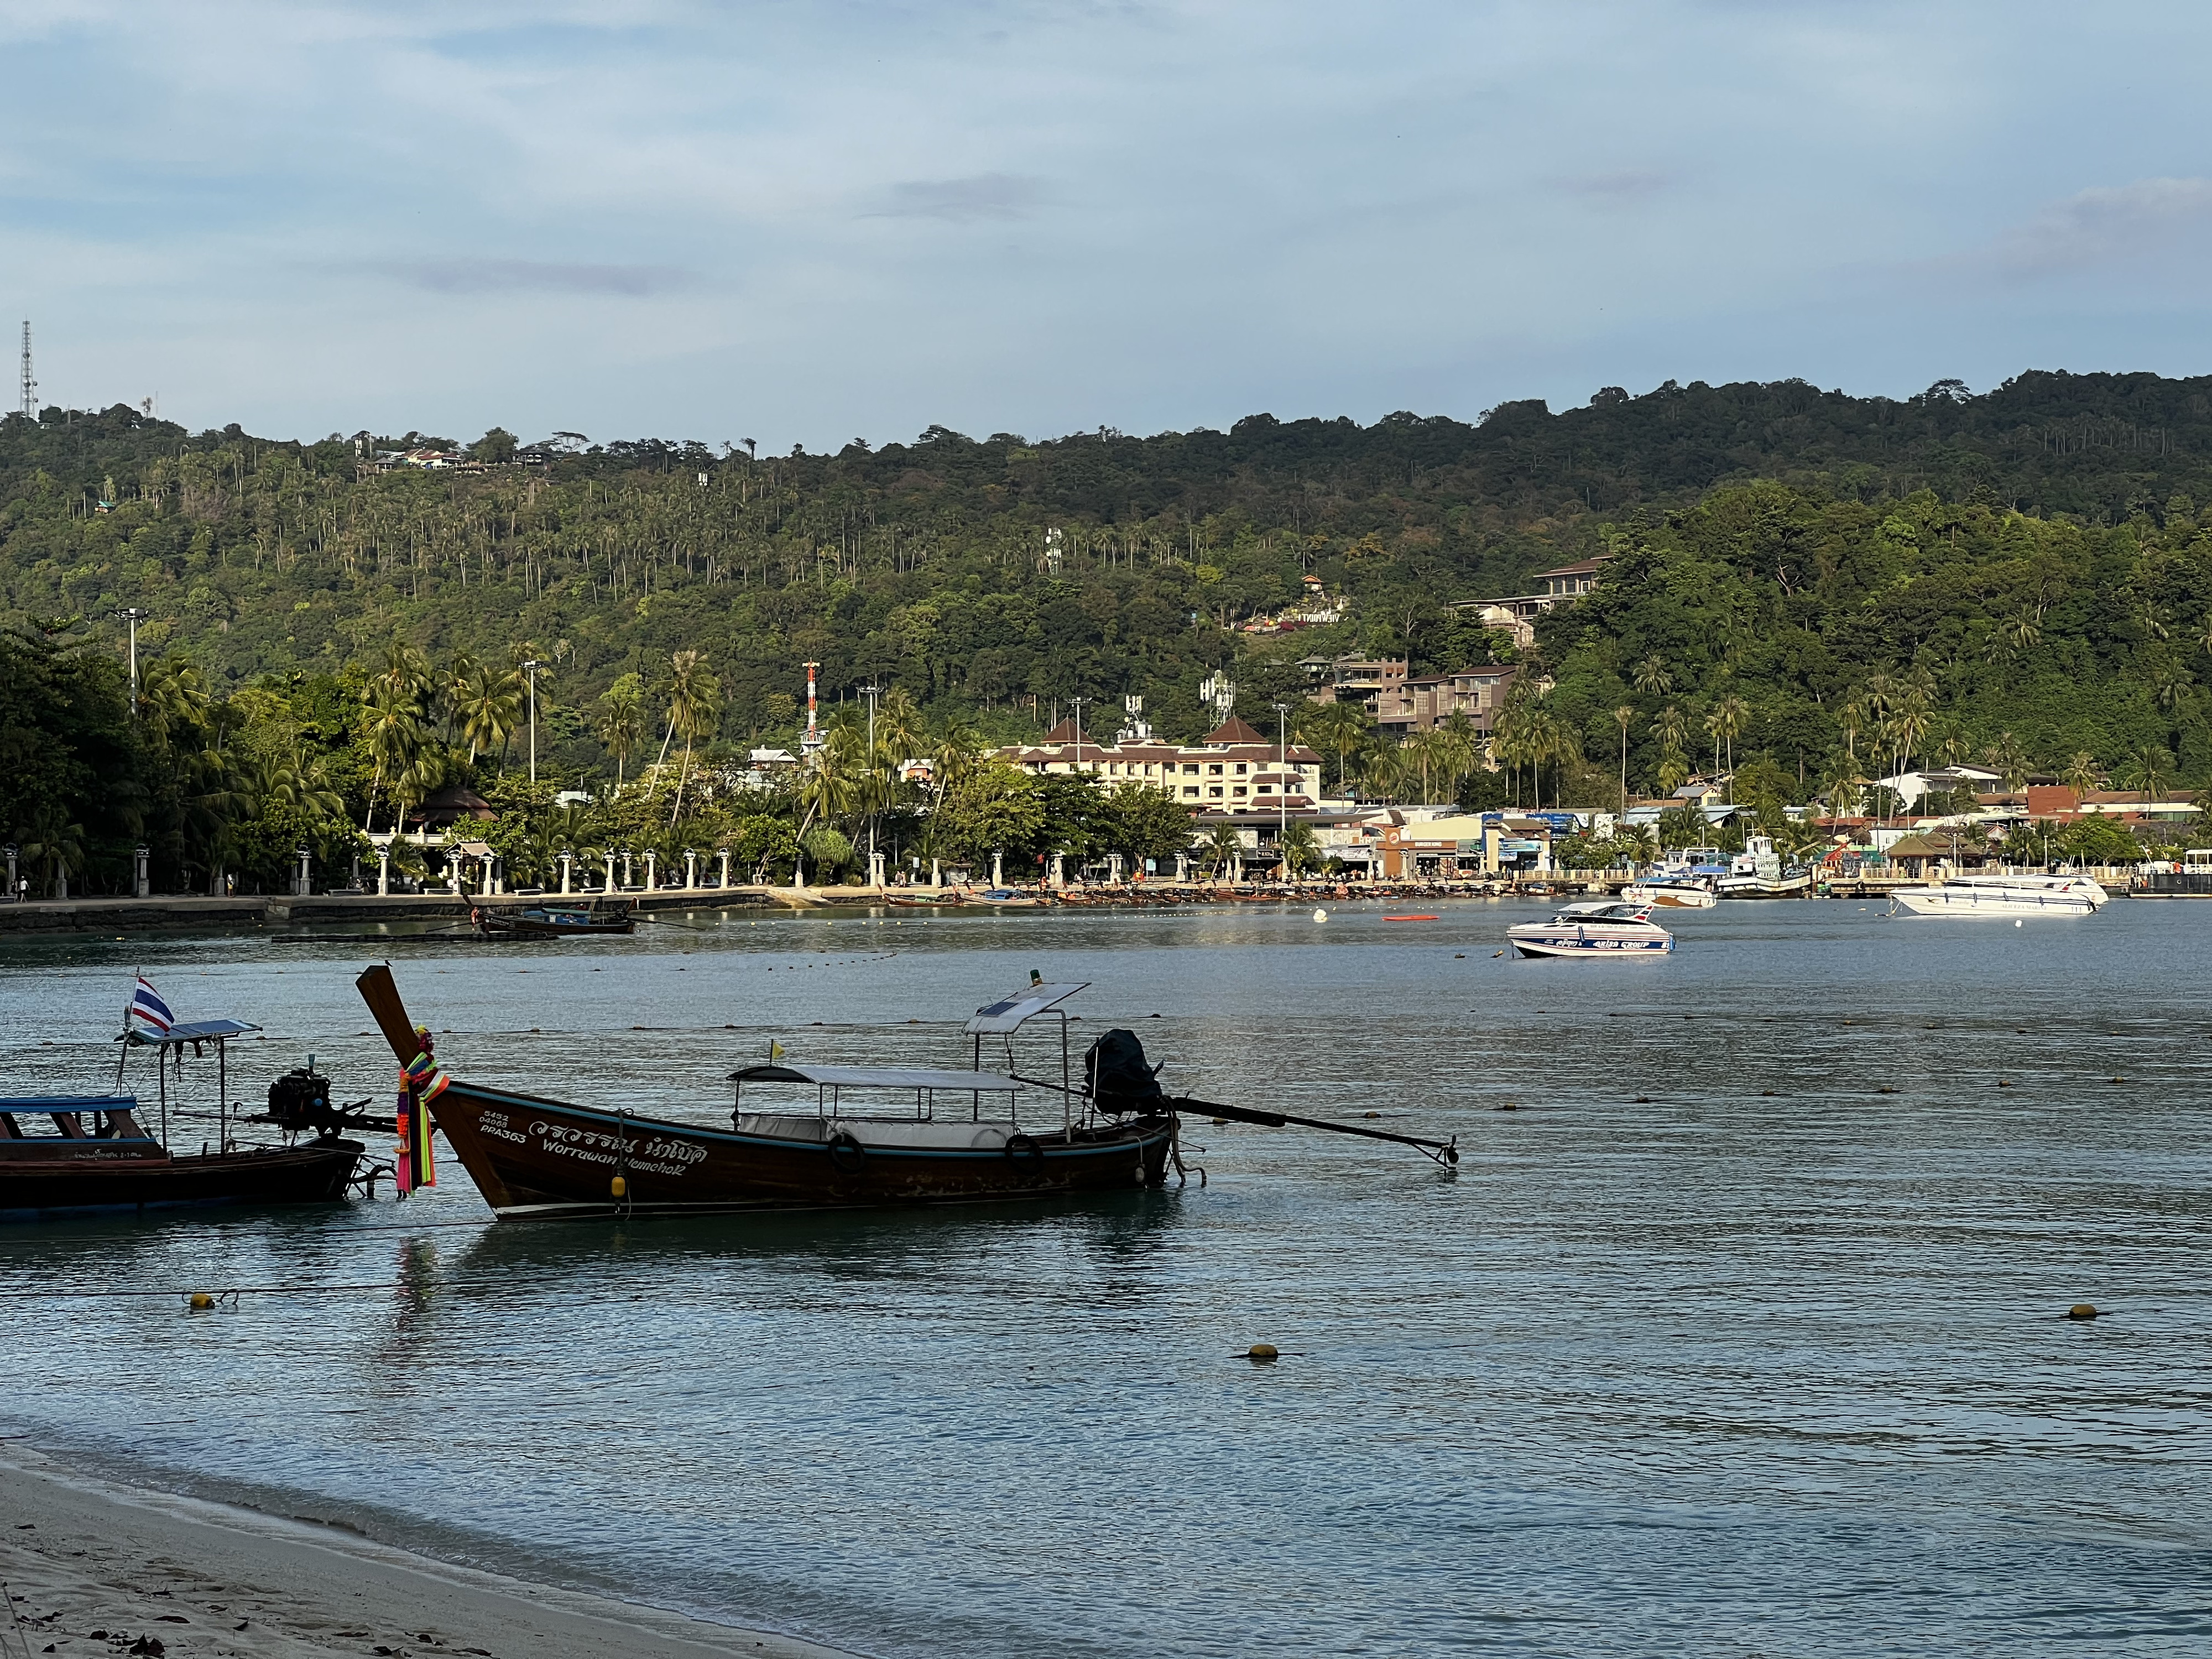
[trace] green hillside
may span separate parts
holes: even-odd
[[[367,469],[349,438],[303,445],[146,422],[127,408],[0,420],[0,604],[15,639],[0,664],[0,739],[18,759],[0,794],[16,840],[46,845],[79,825],[88,872],[108,871],[142,834],[172,857],[259,811],[271,767],[313,761],[356,823],[379,780],[361,695],[403,646],[428,663],[415,715],[459,775],[486,786],[514,745],[510,662],[541,660],[540,752],[549,775],[611,774],[608,693],[635,685],[640,728],[664,741],[678,653],[714,695],[689,726],[703,757],[793,736],[804,661],[817,660],[833,706],[868,678],[902,689],[921,724],[1006,738],[1081,696],[1109,707],[1132,693],[1170,736],[1200,728],[1200,680],[1226,668],[1250,718],[1304,685],[1299,656],[1387,649],[1433,669],[1486,657],[1496,643],[1443,612],[1444,602],[1511,592],[1534,569],[1615,549],[1601,593],[1547,622],[1537,664],[1557,688],[1510,721],[1502,757],[1546,790],[1604,793],[1626,719],[1631,783],[1646,788],[1714,745],[1790,795],[1909,750],[2143,770],[2201,783],[2212,766],[2197,712],[2212,594],[2196,501],[2212,501],[2212,380],[2031,374],[1978,398],[1945,384],[1909,401],[1850,398],[1796,382],[1602,392],[1574,410],[1509,403],[1474,423],[1400,414],[1373,423],[1251,416],[1227,432],[975,440],[936,428],[910,444],[758,459],[696,443],[617,442],[479,471]],[[163,686],[185,685],[175,754],[114,713],[123,605],[145,608],[140,648]],[[1238,634],[1236,623],[1288,604],[1309,573],[1353,599],[1351,621],[1272,640]],[[244,753],[261,781],[212,789],[205,756]],[[461,708],[474,675],[486,709],[472,763]],[[1374,787],[1404,787],[1378,754]]]

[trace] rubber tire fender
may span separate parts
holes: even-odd
[[[867,1168],[868,1156],[866,1150],[849,1132],[841,1130],[828,1139],[827,1150],[834,1167],[842,1174],[859,1175]]]
[[[1041,1167],[1044,1161],[1043,1149],[1034,1138],[1024,1133],[1018,1132],[1008,1137],[1003,1151],[1010,1160],[1032,1159]]]

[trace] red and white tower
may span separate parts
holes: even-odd
[[[804,756],[811,757],[821,749],[823,742],[817,727],[817,672],[820,665],[818,662],[810,661],[805,664],[807,674],[806,726],[801,741]]]

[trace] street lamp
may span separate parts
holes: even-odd
[[[877,804],[882,792],[878,787],[878,768],[880,761],[876,748],[876,724],[877,702],[881,688],[872,683],[858,689],[868,700],[867,754],[869,801],[869,878],[872,884],[881,885],[878,867],[877,841]]]
[[[150,618],[152,614],[149,610],[137,607],[124,607],[112,613],[118,619],[127,621],[130,633],[130,712],[135,720],[138,712],[139,677],[137,657],[136,634],[138,622]]]
[[[1286,751],[1287,746],[1287,704],[1278,702],[1273,705],[1279,716],[1279,770],[1277,782],[1279,805],[1279,852],[1284,866],[1284,874],[1286,878],[1291,876],[1285,842],[1287,825]]]
[[[1081,772],[1082,750],[1081,708],[1088,699],[1082,696],[1074,696],[1070,699],[1075,731],[1075,756],[1074,770]]]
[[[537,780],[535,730],[536,723],[535,688],[535,675],[541,665],[535,659],[527,659],[520,665],[528,675],[529,778],[533,784]]]

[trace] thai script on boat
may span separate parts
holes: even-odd
[[[623,1136],[537,1120],[531,1124],[531,1133],[538,1137],[549,1151],[596,1162],[611,1164],[618,1162],[655,1173],[680,1174],[708,1158],[707,1149],[665,1137],[641,1141]]]

